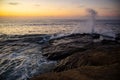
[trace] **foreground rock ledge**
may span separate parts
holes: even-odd
[[[50,41],[50,46],[45,47],[43,50],[44,54],[48,59],[57,60],[59,61],[57,65],[53,71],[48,73],[37,76],[31,79],[32,80],[119,80],[120,72],[120,44],[119,44],[114,41],[107,41],[107,43],[100,41],[102,42],[96,43],[91,43],[92,39],[90,35],[75,35],[73,36],[65,37],[58,39],[57,39]],[[81,48],[83,49],[85,50],[81,50]],[[78,48],[77,49],[77,50],[74,49]],[[72,45],[72,49],[71,47]],[[62,57],[63,56],[65,57]]]

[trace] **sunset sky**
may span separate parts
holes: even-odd
[[[120,0],[0,0],[0,16],[27,16],[32,17],[36,16],[43,17],[76,17],[85,16],[86,14],[86,9],[89,8],[95,9],[99,14],[99,16],[113,17],[117,17],[120,16],[120,11],[118,7],[119,7],[120,1]]]

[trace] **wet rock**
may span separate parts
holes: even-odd
[[[85,54],[78,53],[74,54],[64,59],[59,62],[58,63],[55,69],[53,70],[56,72],[66,71],[67,70],[79,67],[80,66],[89,65],[88,60],[87,61],[88,56],[86,56],[86,54]],[[78,56],[79,56],[79,57],[78,58]]]
[[[44,49],[43,52],[44,50],[44,55],[49,56],[47,55],[56,54],[57,56],[57,53],[68,53],[71,52],[69,53],[73,52],[82,51],[86,50],[87,46],[86,46],[86,49],[85,46],[84,47],[85,43],[83,44],[79,44],[75,42],[71,43],[65,43],[64,45],[64,43],[56,45],[53,45],[49,47]],[[89,44],[87,42],[86,45]],[[60,54],[58,54],[58,55],[59,55]]]
[[[22,39],[22,42],[29,42],[36,43],[44,39],[42,38],[44,37],[28,37],[30,38],[26,38]]]
[[[120,72],[117,70],[120,70],[120,65],[118,64],[111,64],[113,65],[99,66],[95,67],[97,66],[82,66],[78,68],[69,70],[67,71],[60,72],[58,73],[54,72],[43,74],[39,76],[33,78],[30,80],[119,80]]]
[[[95,39],[99,39],[100,38],[100,34],[93,33],[92,35],[91,33],[92,38]]]
[[[105,40],[105,39],[100,42],[103,44],[108,44],[106,45],[112,44],[116,44],[116,41],[114,40]]]
[[[58,60],[58,63],[54,70],[52,72],[40,75],[31,79],[32,80],[69,80],[119,80],[120,72],[119,73],[120,67],[120,45],[115,42],[117,41],[111,40],[105,40],[98,43],[96,43],[92,42],[93,38],[91,35],[82,35],[76,34],[78,35],[70,35],[68,38],[67,36],[62,38],[52,40],[51,42],[50,40],[50,46],[47,47],[43,49],[43,55],[47,56],[48,59],[53,59]],[[99,37],[95,37],[95,39],[97,38]]]
[[[48,59],[53,60],[57,60],[62,59],[76,52],[81,51],[85,51],[87,49],[80,47],[82,48],[69,47],[71,46],[66,47],[64,44],[64,46],[62,45],[63,46],[58,46],[52,47],[53,49],[50,48],[50,51],[48,51],[42,55],[47,56]],[[47,48],[46,50],[48,50]]]
[[[98,46],[93,46],[93,48],[84,52],[78,52],[66,58],[61,60],[58,64],[56,68],[55,67],[54,72],[52,72],[40,75],[33,78],[30,80],[57,80],[55,79],[60,80],[119,80],[120,72],[119,73],[120,67],[120,45],[102,45],[102,44]]]
[[[51,45],[43,49],[43,55],[47,57],[48,59],[53,60],[59,60],[67,57],[68,56],[69,56],[77,52],[81,52],[86,50],[90,47],[88,45],[92,44],[91,43],[91,39],[92,41],[91,36],[85,35],[83,36],[82,34],[82,36],[77,34],[77,36],[74,35],[58,39],[53,40],[51,41],[50,42]]]
[[[120,42],[120,33],[118,33],[117,35],[116,33],[116,37],[115,39],[119,44]]]
[[[55,71],[60,72],[58,71],[63,71],[71,69],[80,67],[81,66],[99,66],[108,65],[116,63],[119,63],[120,61],[119,56],[120,58],[120,49],[119,51],[120,47],[119,49],[120,46],[110,45],[112,46],[108,45],[110,46],[100,46],[99,44],[99,47],[95,46],[95,48],[88,50],[84,52],[78,52],[60,61],[57,66],[54,70]]]

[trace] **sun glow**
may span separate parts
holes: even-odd
[[[60,0],[62,1],[58,0],[33,0],[35,1],[31,0],[1,0],[0,3],[0,16],[32,16],[49,17],[72,17],[85,16],[86,14],[85,9],[88,8],[95,8],[95,10],[99,12],[99,15],[104,16],[114,16],[119,15],[120,11],[118,10],[115,11],[116,7],[112,4],[110,3],[109,5],[109,3],[105,5],[101,3],[102,6],[94,4],[94,7],[92,3],[91,5],[88,0],[86,0],[86,4],[84,1],[80,0]],[[106,7],[103,9],[102,5]],[[109,7],[110,5],[110,8],[105,8],[108,7]],[[112,11],[112,15],[111,13]]]

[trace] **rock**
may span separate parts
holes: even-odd
[[[118,33],[117,35],[116,33],[116,37],[115,39],[119,44],[120,42],[120,33]]]
[[[95,66],[108,65],[116,63],[119,63],[120,61],[119,56],[120,58],[120,46],[110,45],[112,46],[108,45],[110,46],[100,46],[99,44],[99,47],[96,47],[90,50],[88,50],[84,52],[79,52],[72,55],[60,61],[57,66],[54,70],[55,71],[57,71],[58,72],[67,70],[80,67],[81,66],[89,66],[87,65],[91,66]]]
[[[112,44],[116,44],[116,41],[114,40],[105,40],[105,39],[100,42],[103,44],[108,44],[106,45]]]
[[[99,66],[95,67],[97,66],[82,66],[78,68],[69,70],[68,71],[58,72],[60,73],[53,72],[45,74],[43,74],[39,76],[33,78],[30,80],[119,80],[120,72],[117,70],[120,70],[120,65],[118,64],[111,64],[113,65]]]
[[[39,43],[39,41],[43,40],[43,37],[27,37],[29,38],[24,38],[20,40],[23,42],[28,42],[35,43]]]
[[[100,38],[100,34],[93,33],[92,35],[91,35],[93,39],[99,39]]]
[[[48,57],[48,59],[55,60],[63,59],[64,58],[76,52],[81,51],[79,52],[84,51],[88,48],[87,47],[85,48],[86,47],[75,43],[68,43],[66,44],[61,44],[53,46],[46,48],[43,50],[44,54],[43,55]]]
[[[118,44],[114,41],[108,41],[104,42],[104,41],[97,43],[93,43],[92,40],[92,36],[90,35],[86,35],[86,33],[83,37],[83,35],[76,34],[78,35],[72,35],[68,37],[67,36],[62,38],[56,39],[50,41],[50,45],[47,47],[43,48],[43,52],[45,56],[49,59],[54,60],[58,60],[58,64],[57,65],[53,71],[48,73],[42,74],[33,78],[30,79],[33,80],[119,80],[120,72],[120,45]]]
[[[90,36],[86,35],[82,36],[84,35],[80,36],[82,35],[78,35],[76,36],[71,36],[65,37],[61,39],[57,39],[50,41],[51,46],[50,44],[50,46],[43,49],[43,55],[47,57],[48,59],[53,60],[59,60],[67,57],[68,56],[69,56],[77,52],[81,52],[86,50],[90,47],[87,46],[91,44],[91,40],[92,40]]]

